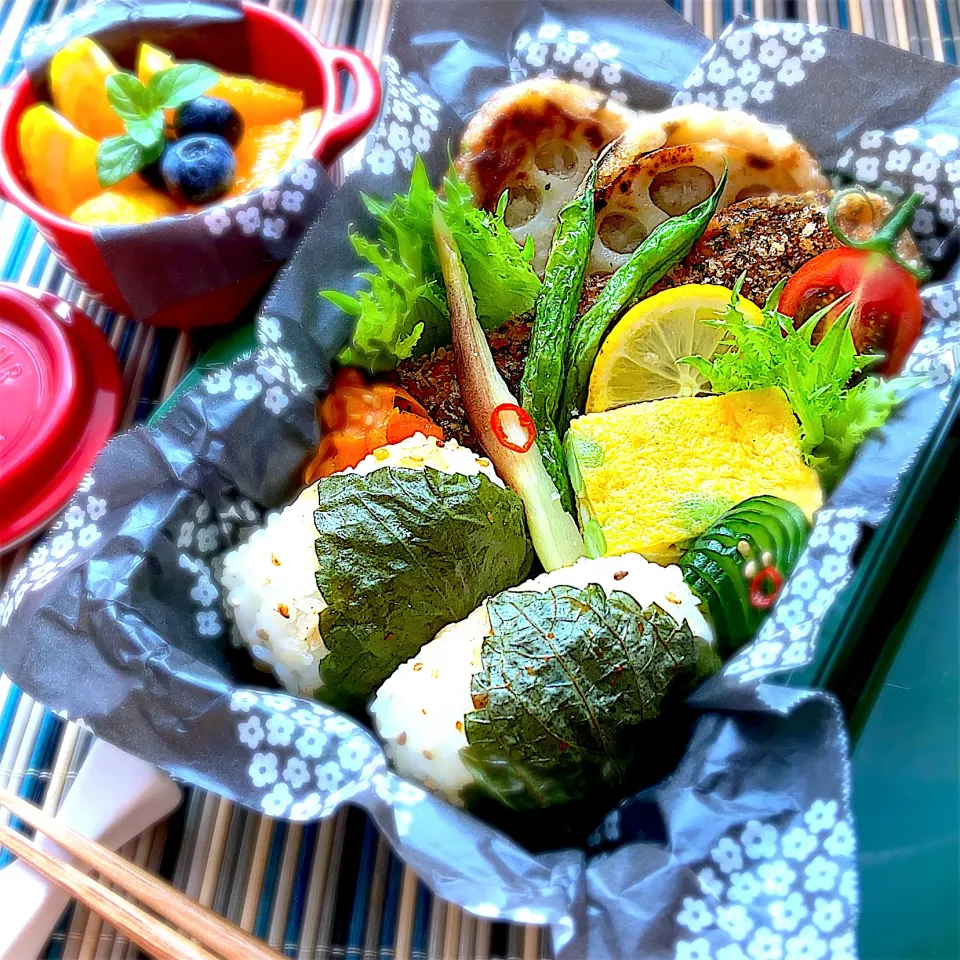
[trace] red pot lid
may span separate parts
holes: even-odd
[[[61,510],[78,486],[116,425],[122,401],[122,381],[117,360],[105,337],[86,314],[52,294],[0,283],[0,551],[6,550],[34,534]]]

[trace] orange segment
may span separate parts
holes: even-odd
[[[176,62],[173,56],[167,52],[142,41],[137,54],[135,69],[137,77],[146,86],[154,74],[174,66]],[[166,124],[173,125],[175,117],[175,109],[165,109],[164,114]]]
[[[136,75],[145,86],[154,74],[174,65],[175,61],[172,55],[161,49],[142,41],[138,51],[136,63]]]
[[[105,51],[95,42],[87,37],[78,37],[54,54],[49,67],[51,95],[54,107],[79,131],[97,140],[124,134],[124,124],[110,106],[107,99],[106,81],[109,76],[117,72],[117,68]]]
[[[320,108],[304,112],[297,120],[289,119],[277,124],[251,127],[245,133],[236,150],[237,169],[235,182],[228,196],[237,196],[254,191],[275,180],[294,158],[309,156],[309,147],[319,128],[322,117]]]
[[[243,76],[222,75],[220,81],[208,92],[208,96],[221,98],[231,104],[239,112],[246,128],[276,124],[289,119],[297,119],[303,110],[304,101],[302,92],[278,85]]]
[[[226,74],[222,74],[219,81],[207,92],[207,96],[220,98],[231,104],[238,112],[243,120],[245,128],[276,124],[289,119],[295,119],[303,112],[304,100],[302,92],[249,77]],[[145,85],[156,72],[173,66],[175,60],[169,53],[146,43],[141,43],[137,59],[137,75]]]
[[[68,215],[80,204],[101,190],[96,171],[96,158],[98,143],[75,128],[65,118],[45,104],[35,104],[24,113],[19,124],[19,143],[27,177],[38,200],[48,208],[62,215]]]
[[[101,226],[148,223],[160,218],[182,212],[172,198],[144,184],[126,181],[94,196],[78,206],[71,214],[71,219],[86,226]]]

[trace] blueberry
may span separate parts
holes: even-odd
[[[157,190],[166,191],[166,185],[163,179],[161,168],[164,154],[168,151],[169,147],[167,145],[159,158],[139,171],[140,177]]]
[[[179,107],[176,115],[175,127],[180,137],[200,133],[218,134],[234,146],[240,141],[243,131],[243,122],[237,111],[226,101],[216,98],[201,96]]]
[[[236,160],[230,145],[221,137],[209,134],[195,134],[176,141],[165,150],[161,162],[161,172],[168,191],[177,200],[190,204],[201,204],[211,201],[228,190],[234,182],[236,167]]]

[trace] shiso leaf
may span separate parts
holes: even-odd
[[[530,570],[534,553],[527,534],[522,501],[511,491],[497,486],[485,476],[448,475],[432,469],[383,468],[367,475],[345,474],[330,476],[318,484],[319,508],[314,516],[317,528],[318,586],[328,606],[321,616],[321,635],[330,652],[320,664],[323,683],[316,696],[336,706],[350,706],[367,697],[402,663],[411,658],[446,624],[465,618],[484,598],[521,582]]]
[[[667,700],[673,702],[719,666],[719,660],[708,643],[694,636],[686,622],[681,627],[655,603],[644,609],[631,595],[615,590],[608,596],[598,584],[582,588],[556,586],[541,592],[505,592],[487,602],[492,630],[482,647],[483,670],[474,675],[471,690],[475,709],[464,718],[468,746],[460,752],[477,785],[509,807],[521,810],[580,800],[596,782],[618,783],[652,746],[644,747],[643,725],[659,716]]]

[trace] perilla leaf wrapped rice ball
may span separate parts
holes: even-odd
[[[321,683],[319,665],[329,652],[321,636],[320,616],[328,606],[317,585],[319,564],[316,551],[317,529],[313,515],[318,506],[320,481],[305,488],[291,505],[267,517],[263,527],[253,532],[248,540],[224,556],[221,577],[226,608],[232,617],[239,638],[260,666],[273,671],[287,690],[296,695],[312,696]],[[353,467],[334,475],[366,476],[389,467],[423,471],[430,468],[444,474],[468,477],[483,475],[500,489],[504,487],[490,463],[452,440],[445,443],[419,433],[398,443],[382,447]]]
[[[577,561],[574,565],[538,576],[480,605],[465,620],[445,626],[413,659],[401,665],[379,689],[369,709],[376,728],[397,771],[462,805],[464,788],[478,782],[511,807],[542,806],[575,798],[582,771],[593,766],[591,735],[564,741],[559,733],[566,718],[593,712],[599,732],[610,741],[632,741],[636,723],[654,717],[674,684],[690,685],[718,667],[712,632],[678,566],[661,567],[631,553],[624,556]],[[523,715],[545,716],[553,733],[541,751],[547,763],[529,762],[511,749],[509,758],[490,758],[483,727],[467,744],[472,721],[481,719],[500,735],[532,743],[537,735],[526,736]],[[506,675],[513,669],[529,685],[509,684],[516,696],[515,721],[491,714],[498,694],[483,687],[493,677],[490,660],[503,661]],[[546,608],[521,610],[518,621],[530,620],[533,636],[520,636],[525,630],[491,615],[491,608],[542,600]],[[593,629],[599,607],[607,623],[624,610],[632,626],[645,625],[641,631]],[[538,671],[555,666],[572,676],[583,673],[576,690],[545,673],[541,684]],[[601,775],[615,775],[623,755],[612,746]],[[514,770],[525,776],[527,767],[534,771],[522,786],[513,782]],[[484,664],[484,644],[498,644],[496,653]],[[489,773],[497,767],[509,770],[508,783]],[[543,656],[530,656],[530,640],[542,646]],[[553,747],[572,764],[558,763]],[[572,620],[562,612],[572,607],[576,612]]]

